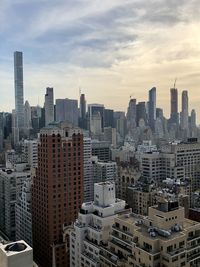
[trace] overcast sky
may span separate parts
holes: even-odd
[[[106,107],[126,111],[130,95],[140,101],[147,100],[148,91],[152,86],[157,86],[157,93],[158,107],[164,108],[165,116],[169,115],[169,89],[173,86],[174,80],[177,76],[177,86],[180,96],[182,90],[189,90],[190,109],[195,108],[200,122],[200,0],[194,0],[80,0],[0,0],[0,111],[4,110],[11,111],[14,107],[13,54],[15,50],[24,51],[24,88],[25,100],[28,99],[31,105],[43,105],[45,89],[48,85],[54,87],[55,98],[79,98],[79,86],[85,94],[88,102],[104,103]]]

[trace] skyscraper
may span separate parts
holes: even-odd
[[[22,52],[20,52],[16,51],[15,53],[14,51],[14,75],[15,93],[15,108],[16,116],[17,128],[19,128],[19,132],[21,132],[23,130],[24,124],[24,96],[23,89],[24,91],[23,84],[23,56]]]
[[[196,111],[193,109],[192,108],[191,115],[191,127],[192,129],[196,128]]]
[[[80,99],[80,117],[81,119],[85,119],[86,117],[86,103],[85,94],[81,94]]]
[[[156,87],[154,87],[150,90],[149,89],[149,94],[148,111],[149,121],[149,125],[153,131],[155,127],[156,113]]]
[[[184,130],[188,130],[188,114],[189,116],[188,111],[188,91],[184,90],[182,93],[182,104],[181,119],[181,129]]]
[[[143,120],[146,125],[147,121],[147,117],[146,108],[146,103],[144,102],[138,102],[137,106],[136,107],[136,118],[137,126],[139,126],[140,119],[141,120]]]
[[[104,124],[104,105],[100,104],[90,104],[88,105],[88,109],[89,123],[91,127],[91,121],[92,121],[94,116],[98,115],[99,116],[100,114],[101,123],[101,127],[103,130]]]
[[[88,120],[86,110],[86,103],[85,94],[81,94],[80,99],[80,106],[79,111],[80,109],[79,116],[79,127],[83,129],[88,129]]]
[[[64,99],[56,99],[56,121],[58,122],[63,121],[71,123],[75,126],[78,126],[78,119],[79,115],[78,108],[78,101],[73,99],[69,99],[68,98]]]
[[[128,108],[126,117],[127,119],[127,131],[130,133],[136,126],[136,99],[130,99]]]
[[[69,252],[63,239],[63,232],[64,228],[72,224],[76,219],[83,200],[83,136],[79,128],[73,128],[65,123],[52,123],[40,131],[40,142],[38,148],[38,167],[36,170],[36,175],[33,179],[32,202],[33,226],[33,238],[34,256],[37,263],[42,267],[52,266],[67,267],[69,258]]]
[[[178,90],[176,88],[172,88],[170,89],[171,109],[171,113],[170,118],[172,123],[178,123]]]
[[[54,121],[54,95],[53,88],[48,87],[46,88],[45,101],[45,105],[44,103],[45,111],[45,125],[47,125],[52,122]]]

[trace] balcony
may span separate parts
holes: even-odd
[[[115,226],[114,224],[112,228],[117,231],[129,236],[129,237],[133,237],[133,236],[130,232],[126,231],[124,231],[124,230],[120,228]]]
[[[96,266],[100,266],[99,259],[95,257],[92,257],[94,256],[90,253],[85,251],[82,253],[83,256],[87,258],[94,263],[95,263]]]

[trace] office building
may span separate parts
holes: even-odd
[[[117,166],[116,162],[110,162],[112,161],[106,162],[99,161],[97,157],[93,157],[92,160],[92,168],[93,182],[94,180],[93,184],[99,182],[107,181],[116,182],[117,180]]]
[[[171,123],[177,123],[179,122],[178,107],[178,90],[175,88],[171,88],[170,91],[170,98],[171,108],[170,119]]]
[[[36,170],[36,174],[33,179],[32,200],[32,209],[34,258],[40,267],[55,266],[64,267],[69,266],[69,251],[63,238],[63,232],[65,228],[73,223],[76,219],[80,208],[83,201],[84,191],[83,187],[84,181],[83,136],[81,130],[66,123],[52,123],[40,131],[40,141],[38,147],[38,166]]]
[[[188,129],[188,115],[189,117],[188,108],[188,91],[183,91],[182,94],[182,104],[181,119],[181,129],[186,131],[187,133]]]
[[[110,161],[111,155],[110,150],[110,146],[109,142],[104,141],[92,140],[92,156],[97,156],[100,161],[104,161],[105,162]]]
[[[102,183],[96,183],[94,186],[94,202],[89,202],[83,203],[79,214],[78,219],[74,224],[74,229],[70,235],[70,266],[83,267],[89,267],[100,266],[100,260],[99,255],[100,251],[100,247],[102,244],[106,245],[108,240],[109,236],[114,220],[118,213],[124,211],[125,207],[125,200],[116,199],[115,192],[115,184],[110,182],[104,182]]]
[[[54,95],[53,88],[48,87],[46,88],[45,101],[44,105],[45,111],[45,125],[47,126],[48,124],[53,122],[54,120]]]
[[[114,111],[110,109],[104,109],[104,127],[109,127],[114,128]]]
[[[117,135],[116,128],[106,127],[104,129],[104,140],[110,143],[112,146],[113,147],[115,148],[117,145]]]
[[[65,98],[67,99],[56,99],[56,120],[57,122],[61,122],[61,121],[70,123],[74,125],[74,126],[78,126],[79,111],[78,108],[78,101],[73,99],[69,99]]]
[[[103,129],[104,125],[104,105],[100,104],[90,104],[89,103],[88,108],[89,124],[91,124],[91,121],[94,116],[98,114],[100,115],[101,121],[101,129]],[[90,125],[90,129],[91,131],[91,127]]]
[[[146,103],[144,102],[138,102],[138,104],[136,106],[136,122],[138,127],[141,123],[142,122],[145,126],[147,123],[147,118],[146,107]]]
[[[90,132],[93,138],[101,139],[100,138],[100,137],[102,133],[102,117],[100,113],[99,112],[97,113],[92,115],[92,117],[90,119]]]
[[[88,129],[88,123],[86,111],[86,103],[85,94],[81,94],[80,99],[80,105],[79,110],[80,108],[79,119],[79,126],[84,129]]]
[[[149,93],[148,110],[148,115],[149,125],[153,131],[155,127],[156,113],[156,87],[153,87],[150,91],[149,89]]]
[[[127,129],[128,133],[133,133],[131,132],[135,129],[136,125],[136,99],[130,99],[128,108],[126,116],[127,122]]]
[[[117,141],[117,143],[123,144],[124,142],[124,140],[126,132],[126,119],[125,112],[123,112],[117,111],[119,112],[114,112],[114,116],[115,126],[117,133],[117,134],[119,137]]]

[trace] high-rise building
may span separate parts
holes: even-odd
[[[79,111],[80,109],[79,116],[79,127],[83,129],[88,129],[88,120],[86,110],[86,103],[85,94],[81,94],[80,99],[80,104]]]
[[[117,143],[117,135],[116,128],[109,127],[105,127],[104,130],[104,140],[108,142],[114,147],[116,147]]]
[[[107,181],[116,182],[117,180],[117,175],[118,177],[117,170],[117,166],[116,162],[104,162],[98,161],[97,157],[93,157],[92,160],[92,164],[93,180],[93,184],[95,183]]]
[[[103,130],[104,124],[104,105],[100,104],[90,104],[89,103],[88,108],[89,124],[91,124],[91,122],[95,115],[96,117],[96,115],[100,116],[101,120],[101,127]]]
[[[170,118],[172,123],[178,123],[179,118],[178,117],[178,90],[175,88],[171,88],[170,91],[170,95],[171,109]]]
[[[23,140],[23,142],[21,142],[22,146],[22,151],[24,155],[26,161],[29,165],[29,166],[33,168],[37,167],[38,159],[38,140],[36,139],[32,140]]]
[[[126,132],[126,119],[125,112],[123,112],[117,111],[119,112],[114,112],[114,116],[115,126],[117,133],[117,143],[119,144],[123,144],[124,142],[124,140]]]
[[[84,202],[88,202],[93,200],[93,190],[94,178],[92,174],[92,153],[91,138],[87,137],[84,137]]]
[[[128,108],[126,117],[127,119],[127,131],[130,133],[136,126],[136,99],[130,99]]]
[[[23,130],[24,124],[24,97],[23,78],[23,56],[22,52],[17,51],[15,52],[14,53],[14,71],[15,89],[15,110],[16,114],[17,128],[19,128],[20,135]]]
[[[19,129],[17,125],[17,115],[15,110],[12,110],[12,142],[13,146],[16,146],[19,142]]]
[[[76,220],[79,210],[83,201],[84,191],[83,186],[84,180],[83,176],[84,172],[83,145],[83,134],[79,128],[72,128],[68,123],[52,123],[40,131],[40,140],[38,148],[38,167],[36,170],[36,174],[33,179],[32,200],[33,239],[34,255],[35,260],[41,267],[54,266],[64,267],[69,266],[69,252],[63,239],[63,230],[70,225]]]
[[[86,117],[86,103],[85,94],[81,94],[80,99],[80,117],[81,119],[85,119]]]
[[[149,94],[148,109],[148,113],[149,125],[153,131],[155,127],[156,113],[156,87],[154,87],[150,90],[149,89]]]
[[[89,267],[87,266],[95,267],[100,267],[100,260],[99,256],[101,243],[102,244],[106,245],[108,240],[111,229],[114,222],[114,218],[118,215],[116,214],[123,212],[125,208],[125,200],[116,199],[115,192],[115,184],[110,182],[105,182],[101,183],[96,183],[94,186],[94,202],[89,202],[83,203],[77,220],[74,225],[74,229],[70,235],[70,267]]]
[[[0,227],[1,231],[5,233],[8,237],[11,240],[15,240],[16,229],[15,210],[16,201],[21,193],[24,182],[25,181],[30,178],[30,170],[28,170],[27,165],[28,164],[17,164],[16,163],[14,171],[13,169],[4,169],[0,170],[0,215],[1,213],[0,220]]]
[[[138,102],[137,106],[136,107],[136,118],[137,126],[139,126],[140,120],[143,120],[145,125],[146,125],[147,121],[146,105],[146,103],[144,102]]]
[[[26,242],[31,246],[32,246],[32,216],[31,203],[32,205],[31,196],[31,188],[32,182],[30,177],[25,180],[23,186],[22,185],[22,190],[16,200],[15,209],[16,232],[16,240],[20,240],[22,239]]]
[[[30,105],[28,101],[26,101],[24,107],[24,135],[28,137],[29,137],[30,133],[30,129],[32,128],[31,111],[31,109]]]
[[[191,112],[191,128],[194,129],[196,128],[196,112],[193,108]]]
[[[188,109],[188,90],[187,92],[186,90],[182,92],[182,104],[181,119],[181,128],[182,130],[186,130],[187,132],[188,128],[188,114],[189,116]]]
[[[114,111],[111,109],[104,109],[104,127],[110,127],[114,128]]]
[[[93,156],[97,156],[100,161],[104,161],[105,162],[109,161],[111,157],[110,144],[109,142],[104,141],[92,140],[92,154]]]
[[[45,111],[45,124],[46,126],[50,123],[54,121],[54,95],[53,88],[48,87],[46,88],[45,101],[44,105]]]
[[[67,122],[71,123],[75,126],[78,126],[78,120],[79,114],[78,105],[78,101],[73,99],[69,99],[65,98],[67,99],[56,99],[56,121],[59,122],[64,121],[62,122]]]

